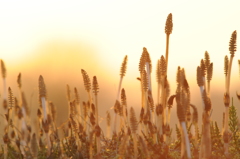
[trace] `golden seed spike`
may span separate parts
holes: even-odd
[[[145,62],[148,62],[149,64],[149,68],[151,73],[152,71],[152,65],[150,56],[146,48],[144,46],[143,51],[147,52],[145,54]]]
[[[229,61],[227,54],[224,59],[224,73],[227,78],[228,73]]]
[[[93,92],[96,96],[97,94],[99,91],[98,92],[99,88],[98,81],[97,82],[97,78],[95,75],[93,78],[93,86],[92,90],[93,88]]]
[[[204,85],[202,77],[202,72],[200,67],[198,65],[197,70],[197,83],[199,87]]]
[[[44,80],[45,79],[41,76],[43,75],[40,75],[39,80],[39,94],[40,98],[43,97],[47,98],[46,97],[46,90]]]
[[[179,66],[178,65],[176,77],[176,81],[179,85],[180,84],[180,80],[181,72],[181,67]]]
[[[180,122],[185,122],[186,116],[186,112],[184,106],[181,102],[181,99],[178,98],[182,98],[179,96],[181,96],[181,92],[177,91],[176,94],[177,108],[177,115]]]
[[[140,122],[142,122],[144,117],[144,108],[142,106],[140,114]]]
[[[125,76],[127,67],[127,61],[128,59],[127,54],[124,58],[123,62],[122,63],[121,69],[120,70],[120,74],[121,78]]]
[[[49,102],[49,104],[50,108],[53,121],[55,121],[56,117],[56,109],[53,103],[51,102]]]
[[[203,59],[202,58],[200,65],[202,73],[202,76],[205,76],[206,74],[206,67]]]
[[[228,93],[224,93],[224,98],[223,98],[225,106],[225,107],[229,107],[230,102],[230,98]]]
[[[210,63],[210,57],[208,52],[206,50],[205,52],[205,57],[204,61],[205,63],[206,69],[209,67]]]
[[[14,106],[14,102],[15,100],[11,89],[9,86],[8,91],[8,96],[9,108],[12,108]]]
[[[157,83],[160,84],[161,82],[161,78],[160,65],[160,60],[157,61],[157,65],[156,69],[157,67],[156,71],[156,75]]]
[[[82,69],[81,70],[81,71],[83,78],[85,89],[85,90],[89,92],[91,89],[91,84],[90,79],[86,71]]]
[[[145,70],[146,56],[146,50],[145,52],[146,48],[144,46],[143,50],[140,60],[139,65],[139,69],[140,73],[144,72],[142,71]]]
[[[156,107],[156,112],[157,116],[162,115],[163,111],[163,106],[160,104],[159,103]]]
[[[137,129],[138,129],[138,125],[135,113],[134,109],[131,107],[130,110],[130,121],[131,129],[132,133],[136,133]]]
[[[83,101],[83,112],[84,118],[86,118],[88,114],[88,110],[86,102]]]
[[[234,56],[234,54],[236,50],[236,46],[237,34],[236,30],[232,33],[231,38],[229,44],[229,49],[231,56]]]
[[[166,76],[165,78],[165,87],[164,85],[166,93],[166,98],[168,98],[170,94],[170,86]]]
[[[127,103],[126,98],[125,90],[124,87],[121,91],[121,99],[122,105],[125,105],[126,107]]]
[[[76,87],[74,89],[75,98],[76,104],[80,104],[80,99],[78,91]]]
[[[176,96],[177,95],[173,95],[169,97],[171,98],[168,99],[168,107],[171,108],[172,108],[173,103],[174,99]]]
[[[6,68],[3,60],[1,60],[1,66],[2,78],[6,78]]]
[[[17,79],[18,86],[20,89],[22,85],[21,80],[21,74],[20,72]]]
[[[207,71],[207,80],[210,81],[211,81],[213,73],[213,63],[211,63],[208,68]]]
[[[162,55],[160,59],[160,71],[162,76],[166,75],[166,66],[167,68],[166,63],[164,56]]]
[[[121,113],[120,110],[121,112],[120,108],[121,110],[121,105],[119,101],[117,99],[114,106],[114,112],[117,114],[121,114]]]
[[[205,107],[205,111],[207,111],[207,112],[211,110],[211,101],[207,94],[206,90],[204,89],[203,93],[203,97],[202,95]]]
[[[165,26],[165,33],[169,35],[170,33],[171,35],[173,27],[172,18],[172,14],[170,13],[167,18]]]
[[[148,90],[148,81],[146,71],[145,69],[142,73],[142,78],[143,76],[142,82],[143,88],[144,90]]]

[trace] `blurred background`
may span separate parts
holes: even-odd
[[[128,64],[127,72],[122,85],[126,92],[128,107],[133,107],[139,113],[141,98],[140,83],[135,79],[140,76],[138,66],[143,47],[147,48],[152,60],[153,68],[152,78],[153,86],[153,95],[156,100],[156,90],[157,84],[155,78],[156,64],[161,55],[165,55],[166,36],[164,31],[166,19],[170,12],[173,16],[173,31],[170,37],[170,42],[168,74],[172,95],[176,91],[176,71],[178,66],[184,67],[190,87],[191,95],[191,102],[198,107],[200,120],[202,106],[200,92],[196,80],[196,69],[204,55],[205,51],[209,52],[211,61],[214,65],[211,86],[212,112],[212,120],[222,123],[222,114],[224,110],[223,97],[225,85],[224,66],[224,56],[229,54],[228,48],[231,35],[234,30],[240,31],[239,11],[240,1],[195,1],[185,0],[179,1],[175,0],[169,1],[128,1],[124,0],[118,1],[103,0],[83,1],[74,0],[68,1],[51,0],[33,1],[28,0],[16,1],[0,1],[0,58],[4,60],[7,70],[7,86],[12,88],[14,95],[18,97],[17,86],[17,75],[22,72],[22,83],[29,107],[31,107],[31,116],[36,119],[36,111],[38,107],[38,81],[39,75],[43,75],[47,87],[48,99],[54,103],[57,108],[57,119],[58,126],[67,120],[67,108],[66,87],[68,83],[72,91],[75,86],[80,93],[81,101],[87,101],[87,94],[84,90],[81,69],[85,69],[90,77],[97,76],[99,84],[99,112],[101,119],[101,127],[105,125],[105,116],[107,109],[113,114],[113,110],[109,109],[114,105],[119,79],[120,67],[124,56],[128,55]],[[234,98],[234,104],[240,114],[239,107],[240,103],[236,97],[236,91],[240,90],[240,84],[238,62],[240,58],[239,51],[234,56],[231,80],[230,96]],[[174,105],[171,123],[178,124]],[[239,40],[236,45],[239,46]]]

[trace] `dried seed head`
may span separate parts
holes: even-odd
[[[157,67],[156,71],[156,75],[157,83],[160,84],[161,82],[161,78],[160,65],[160,60],[157,61],[157,65],[156,69]]]
[[[146,52],[145,55],[145,62],[147,63],[148,61],[150,72],[152,72],[152,65],[150,56],[146,48],[144,47],[143,46],[143,51]]]
[[[92,113],[95,114],[95,106],[92,102],[91,107]]]
[[[169,97],[170,93],[170,87],[169,83],[167,79],[167,77],[165,77],[165,83],[163,84],[165,84],[164,88],[165,88],[166,95],[166,99]]]
[[[92,90],[93,88],[93,92],[96,96],[97,94],[99,91],[98,92],[99,88],[98,81],[97,82],[97,78],[95,75],[93,78],[93,86]]]
[[[132,133],[136,133],[137,129],[138,129],[138,125],[135,113],[134,109],[131,107],[130,110],[130,119],[131,131]]]
[[[83,78],[85,89],[85,90],[89,92],[91,89],[91,84],[90,79],[86,71],[82,69],[81,70],[81,71]]]
[[[208,68],[210,64],[210,57],[208,52],[206,50],[205,53],[205,57],[204,61],[206,68]]]
[[[206,74],[206,67],[203,59],[202,59],[200,64],[202,76],[205,76]]]
[[[90,117],[90,121],[92,125],[95,125],[95,118],[93,113],[91,111]]]
[[[118,114],[120,114],[121,105],[119,101],[117,99],[114,106],[114,112]]]
[[[126,97],[125,90],[126,89],[122,88],[121,93],[121,102],[123,106],[126,106],[127,104]]]
[[[46,97],[46,89],[44,81],[44,79],[41,74],[39,77],[39,94],[40,98],[43,97],[47,98]]]
[[[144,90],[147,91],[148,89],[148,80],[146,71],[145,69],[142,73],[142,78],[143,76],[142,81],[142,85]]]
[[[224,93],[224,98],[223,98],[225,106],[225,107],[229,107],[230,102],[230,98],[228,93]]]
[[[107,121],[106,119],[107,123],[107,126],[110,126],[111,124],[111,116],[109,112],[110,111],[105,112],[107,113],[107,118],[106,116]]]
[[[207,81],[209,81],[210,82],[212,78],[213,72],[213,63],[211,63],[207,69]]]
[[[184,85],[185,79],[185,72],[184,68],[180,69],[182,68],[178,67],[176,81],[178,82],[176,83],[182,86]]]
[[[142,106],[140,114],[140,122],[142,122],[144,117],[144,108]]]
[[[42,115],[41,111],[42,110],[38,109],[37,114],[38,118],[41,119]]]
[[[204,88],[203,95],[203,99],[205,107],[205,111],[207,111],[207,112],[211,110],[211,101],[207,94],[206,90]]]
[[[143,51],[141,57],[140,56],[139,69],[140,73],[144,72],[142,71],[145,70],[145,62],[146,64],[145,57],[145,53],[147,52]]]
[[[191,120],[191,113],[189,109],[186,114],[186,118],[187,122],[190,122]]]
[[[98,124],[97,126],[96,124],[95,129],[95,133],[96,137],[100,137],[101,133],[101,129]]]
[[[167,64],[166,66],[166,61],[163,55],[162,55],[160,59],[160,72],[161,76],[165,76],[166,74]]]
[[[160,104],[159,103],[156,107],[156,112],[157,116],[162,115],[163,111],[163,106]]]
[[[195,106],[191,104],[189,105],[193,108],[192,119],[192,123],[198,123],[198,112],[196,106]]]
[[[21,74],[20,72],[17,79],[18,86],[20,89],[22,85],[21,80]]]
[[[149,123],[148,122],[150,119],[150,110],[148,108],[147,111],[143,118],[143,122],[145,125]]]
[[[197,70],[197,83],[199,87],[203,86],[204,84],[202,77],[203,77],[202,72],[200,67],[198,65]]]
[[[128,59],[127,54],[124,58],[123,62],[122,63],[122,64],[120,71],[120,75],[122,79],[124,76],[125,76],[127,67],[127,61]]]
[[[181,82],[180,83],[181,74],[181,67],[179,66],[178,65],[176,77],[176,81],[179,85]]]
[[[172,14],[170,13],[167,18],[165,28],[165,33],[168,35],[172,33],[173,24],[172,21]]]
[[[83,112],[84,118],[86,118],[88,113],[88,108],[86,102],[83,101]]]
[[[224,59],[224,73],[227,78],[228,73],[229,61],[227,54]]]
[[[78,104],[80,104],[80,99],[78,91],[76,87],[74,89],[75,98],[76,104],[80,105]]]
[[[12,130],[11,133],[11,137],[12,139],[15,138],[16,135],[14,130]]]
[[[176,95],[174,95],[170,96],[170,98],[168,100],[168,107],[171,108],[172,108],[174,97],[175,99]]]
[[[8,91],[8,100],[9,106],[7,107],[12,108],[14,107],[14,104],[15,100],[11,89],[9,86]]]
[[[56,116],[56,109],[53,103],[51,102],[49,102],[50,110],[53,122],[54,120],[55,122]]]
[[[1,60],[1,66],[2,78],[6,78],[6,68],[3,60]]]
[[[179,85],[178,86],[176,91],[176,95],[177,109],[177,115],[180,122],[184,122],[186,118],[186,97],[185,93],[184,93]]]
[[[229,44],[229,50],[232,57],[233,57],[236,50],[236,46],[237,34],[236,30],[232,33],[231,38]]]

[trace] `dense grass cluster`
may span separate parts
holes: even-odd
[[[152,90],[152,62],[149,53],[145,47],[140,58],[139,66],[140,78],[139,76],[141,95],[141,110],[140,114],[136,114],[133,107],[128,108],[126,94],[122,84],[127,68],[127,63],[128,57],[125,55],[120,71],[120,77],[118,90],[116,93],[116,101],[113,107],[114,113],[113,117],[108,110],[106,117],[107,129],[105,135],[99,124],[99,119],[98,112],[99,108],[98,101],[99,84],[96,76],[93,77],[92,81],[85,70],[81,70],[85,88],[89,98],[82,102],[76,87],[73,92],[67,84],[68,116],[68,120],[59,127],[56,126],[56,109],[54,105],[47,97],[47,89],[43,78],[40,74],[38,81],[39,85],[39,105],[36,114],[37,122],[31,125],[30,112],[22,88],[21,73],[17,78],[19,92],[19,96],[14,96],[10,87],[7,90],[6,83],[6,69],[3,60],[1,60],[1,68],[3,83],[2,101],[4,126],[2,139],[4,144],[1,145],[0,158],[91,158],[108,158],[161,159],[177,159],[182,158],[203,159],[240,158],[240,125],[237,113],[236,107],[232,104],[229,92],[232,62],[236,51],[236,47],[237,31],[233,32],[229,43],[230,59],[226,55],[224,59],[225,89],[223,100],[225,107],[225,111],[223,114],[223,123],[221,124],[211,120],[212,106],[210,94],[210,84],[213,72],[213,63],[211,63],[209,53],[205,52],[204,56],[196,70],[196,82],[200,88],[203,112],[199,117],[197,108],[190,102],[190,91],[184,68],[178,67],[177,70],[176,80],[177,88],[174,95],[170,95],[169,83],[167,78],[169,46],[169,41],[173,26],[172,19],[172,14],[169,14],[166,21],[165,34],[166,32],[166,54],[158,59],[157,64],[156,76],[158,86],[156,101],[154,100]],[[179,121],[175,125],[170,125],[171,109],[174,104],[177,108],[177,114]],[[176,131],[177,137],[175,140],[172,136],[172,131]],[[198,118],[202,119],[202,125],[198,124]],[[59,132],[64,134],[61,138]],[[239,100],[240,95],[236,94]]]

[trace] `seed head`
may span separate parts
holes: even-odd
[[[127,54],[124,58],[123,62],[122,63],[122,64],[120,71],[120,75],[122,79],[124,76],[125,76],[127,67],[127,61],[128,59]]]
[[[172,14],[170,13],[167,18],[165,28],[165,33],[168,35],[170,35],[172,32],[173,25],[172,20]]]
[[[236,50],[236,46],[237,34],[236,30],[232,33],[231,38],[229,44],[229,49],[231,56],[234,56],[234,54]]]

